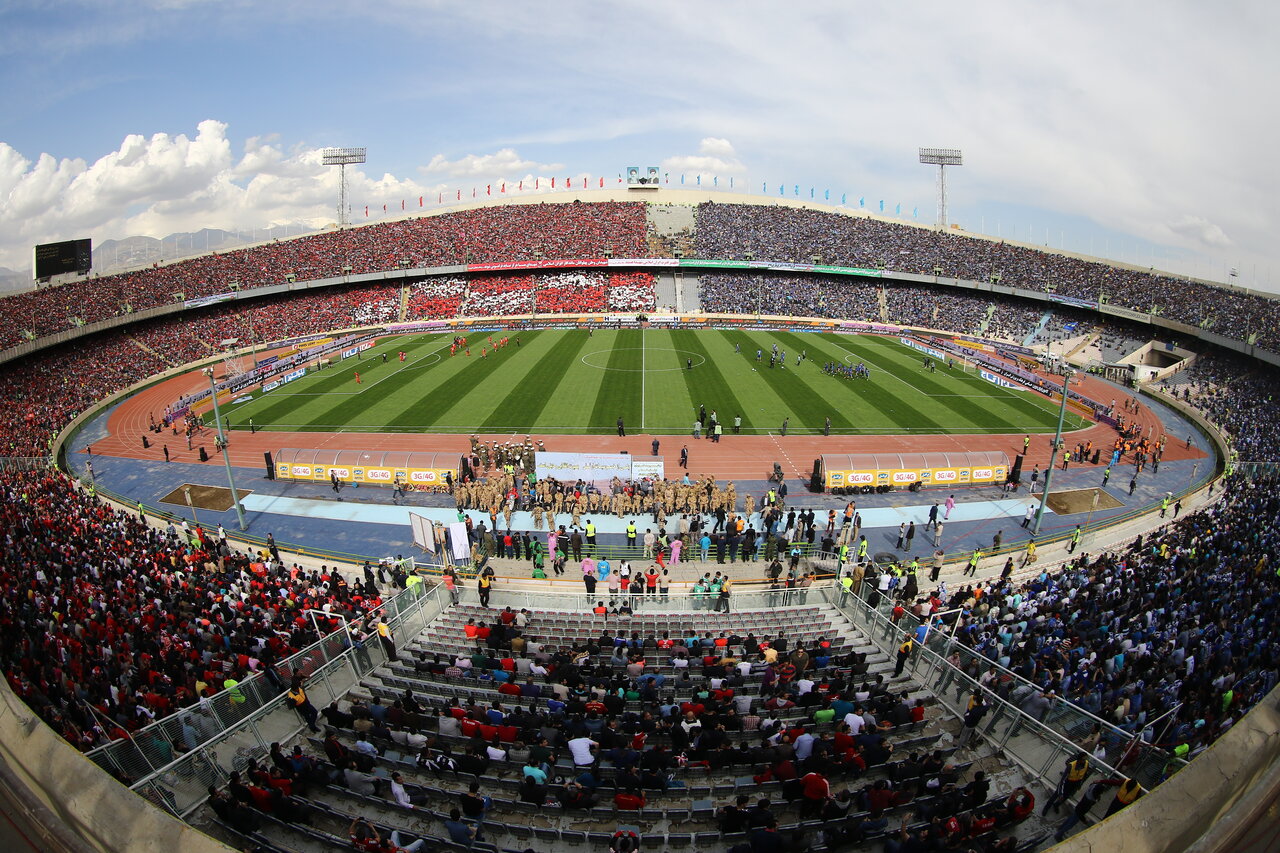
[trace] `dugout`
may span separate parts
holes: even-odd
[[[457,453],[356,450],[329,450],[285,448],[274,453],[274,465],[277,478],[302,481],[329,482],[334,476],[346,484],[392,486],[398,481],[413,488],[444,488],[446,473],[457,478]]]
[[[846,494],[903,488],[956,487],[971,485],[987,485],[1004,483],[1010,471],[1010,461],[1007,453],[996,451],[962,452],[824,454],[818,461],[820,468],[817,479],[829,492]]]

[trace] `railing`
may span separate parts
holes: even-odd
[[[183,818],[205,801],[208,785],[225,783],[231,770],[242,770],[249,762],[268,755],[271,742],[285,742],[300,731],[304,722],[285,701],[284,686],[293,674],[304,674],[310,701],[319,708],[344,695],[362,678],[387,659],[376,637],[368,644],[353,643],[345,626],[275,666],[273,675],[259,673],[224,691],[143,728],[127,739],[114,741],[89,753],[90,758],[157,805]],[[448,595],[442,586],[417,585],[387,600],[384,618],[398,636],[417,636],[448,604]],[[184,724],[193,728],[199,745],[177,756],[172,745],[185,743]]]
[[[717,612],[717,597],[709,595],[693,596],[686,587],[678,590],[673,584],[670,594],[609,594],[601,589],[595,594],[564,592],[553,592],[493,587],[489,602],[491,607],[527,608],[536,612],[555,610],[590,613],[602,600],[607,607],[611,602],[619,606],[625,601],[638,616],[652,610],[666,614],[692,614]],[[740,590],[735,582],[728,598],[721,606],[733,611],[746,610],[765,610],[780,607],[822,603],[826,600],[817,586],[787,590]],[[474,583],[458,587],[461,603],[479,603],[479,593]],[[619,618],[608,615],[608,621]]]
[[[1018,685],[1038,690],[1037,686],[956,642],[946,630],[931,630],[910,660],[910,673],[954,714],[962,717],[967,709],[966,695],[981,693],[992,707],[978,732],[997,748],[1005,750],[1029,772],[1037,774],[1048,789],[1054,790],[1063,764],[1082,750],[1081,743],[1098,727],[1099,741],[1106,749],[1106,759],[1091,759],[1096,768],[1136,779],[1149,789],[1160,782],[1171,759],[1168,753],[1062,699],[1054,701],[1042,722],[1032,717],[1008,701],[1002,699],[965,672],[964,666],[976,659],[984,672],[992,667]],[[906,612],[895,624],[883,610],[871,607],[865,599],[832,586],[823,586],[823,596],[869,636],[880,648],[893,656],[906,633],[915,635],[922,621]],[[959,650],[961,665],[956,667],[947,657]]]
[[[53,465],[53,458],[48,456],[24,457],[2,456],[0,460],[0,471],[7,472],[17,471],[40,470],[47,469]]]

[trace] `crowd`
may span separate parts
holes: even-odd
[[[1053,722],[1072,704],[1180,757],[1192,757],[1209,745],[1280,681],[1280,648],[1273,644],[1280,582],[1270,556],[1280,542],[1272,526],[1251,524],[1280,510],[1280,478],[1274,476],[1227,478],[1221,502],[1177,520],[1117,551],[1094,556],[1082,554],[1057,573],[1044,572],[1020,585],[1003,578],[948,590],[945,585],[922,597],[910,579],[891,595],[918,615],[959,611],[936,624],[977,654],[952,658],[987,690],[1013,702],[1038,720]],[[1097,757],[1116,765],[1132,754],[1131,742],[1103,739],[1097,727],[1069,733]],[[1001,673],[1009,670],[1027,681],[1021,684]],[[875,597],[890,585],[872,582]]]
[[[21,344],[25,331],[42,336],[129,312],[226,292],[234,287],[249,288],[342,275],[475,262],[532,260],[540,258],[597,258],[612,250],[616,256],[642,257],[648,248],[645,205],[639,203],[607,202],[586,204],[515,205],[486,208],[323,233],[227,253],[213,254],[124,274],[87,279],[4,298],[5,330],[0,333],[0,347]],[[1280,302],[1224,288],[1098,263],[990,240],[859,217],[792,208],[707,203],[696,208],[696,255],[707,258],[742,258],[749,252],[762,259],[807,262],[817,255],[824,263],[986,281],[1097,303],[1101,301],[1162,316],[1244,341],[1256,333],[1262,345],[1276,350]],[[804,313],[832,316],[812,308]]]
[[[742,259],[750,253],[759,259],[807,263],[816,255],[825,264],[986,281],[996,280],[1003,286],[1046,292],[1095,304],[1102,301],[1145,313],[1149,312],[1242,341],[1257,333],[1261,344],[1272,350],[1280,349],[1280,302],[1220,287],[1139,270],[1125,269],[998,241],[871,219],[790,207],[704,203],[697,208],[696,255],[701,258]]]
[[[132,311],[228,292],[235,286],[245,289],[282,284],[291,277],[300,282],[333,276],[455,264],[552,258],[601,258],[609,250],[621,257],[642,257],[646,243],[646,211],[642,203],[610,202],[575,204],[510,205],[463,211],[318,234],[227,253],[217,253],[119,275],[89,278],[5,298],[2,303],[6,322],[0,333],[0,348],[21,344],[25,329],[39,337],[71,328],[74,318],[91,323]]]
[[[50,726],[83,750],[126,735],[154,720],[231,687],[257,671],[282,690],[275,664],[318,638],[306,609],[324,610],[327,630],[337,630],[339,616],[357,622],[376,613],[382,601],[371,570],[349,583],[334,570],[307,571],[284,565],[275,551],[250,554],[231,550],[223,532],[170,524],[166,531],[149,527],[135,514],[114,510],[91,495],[76,489],[73,479],[49,470],[0,473],[0,535],[5,545],[0,570],[0,654],[9,684]],[[195,742],[171,744],[180,753]]]
[[[822,633],[829,624],[819,613],[792,630],[760,629],[759,636],[726,614],[719,631],[633,629],[624,614],[616,621],[578,623],[597,632],[569,643],[558,639],[567,627],[543,628],[539,614],[510,609],[471,611],[443,620],[415,656],[403,652],[393,666],[395,691],[369,687],[321,712],[330,728],[319,755],[273,759],[274,768],[249,771],[264,789],[284,776],[303,788],[333,783],[416,814],[463,822],[458,833],[445,821],[450,836],[464,843],[528,819],[515,806],[525,802],[552,814],[577,815],[606,802],[649,823],[663,806],[665,793],[696,784],[713,785],[718,777],[751,777],[756,797],[737,796],[714,813],[715,824],[742,853],[800,850],[819,842],[832,849],[882,838],[888,850],[939,849],[1016,850],[1017,840],[1006,832],[1032,814],[1036,797],[1025,788],[996,792],[986,772],[931,747],[938,737],[922,733],[930,703],[881,673],[870,673],[866,654]],[[229,790],[234,799],[290,821],[264,792],[255,796],[237,776]],[[381,782],[374,774],[392,749],[402,769]],[[414,691],[438,679],[452,684],[452,699]]]
[[[853,278],[809,277],[779,274],[750,275],[727,273],[705,273],[700,276],[700,299],[703,310],[714,313],[755,314],[790,316],[811,316],[882,322],[878,287],[863,279]]]

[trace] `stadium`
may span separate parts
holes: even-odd
[[[622,189],[475,206],[202,256],[118,275],[74,280],[5,298],[4,440],[6,787],[17,830],[33,849],[379,849],[375,836],[407,849],[561,850],[956,849],[1270,850],[1267,810],[1276,790],[1273,526],[1276,502],[1272,433],[1276,302],[1241,290],[819,206],[670,190],[638,202]]]

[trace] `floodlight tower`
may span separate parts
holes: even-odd
[[[919,163],[938,165],[938,220],[937,225],[939,229],[945,229],[947,222],[946,184],[945,173],[946,166],[962,166],[962,152],[957,149],[927,148],[919,148]]]
[[[345,174],[345,167],[349,164],[361,164],[366,162],[366,148],[327,148],[322,151],[322,164],[327,166],[338,165],[340,174],[338,208],[338,224],[340,228],[346,228],[349,224],[347,197],[347,182]]]

